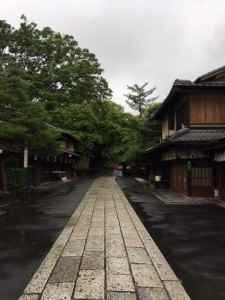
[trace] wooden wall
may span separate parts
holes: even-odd
[[[216,95],[210,94],[200,94],[196,95],[193,95],[189,96],[190,108],[190,123],[194,125],[209,124],[225,124],[225,94],[220,94]]]
[[[189,107],[189,103],[187,98],[186,96],[181,99],[181,105],[176,108],[176,129],[179,129],[183,127],[184,126],[188,127],[189,125],[189,113],[190,115]]]
[[[189,191],[188,190],[188,178],[185,165],[185,161],[174,161],[170,163],[169,182],[169,189],[175,192],[185,194],[194,197],[213,197],[214,192],[214,188],[212,180],[209,185],[193,185],[193,183],[189,175],[190,180]],[[207,163],[202,161],[200,165],[203,166],[207,167]]]
[[[167,117],[163,119],[161,124],[162,138],[163,139],[164,139],[169,135],[168,124],[168,119]]]
[[[169,183],[170,189],[175,192],[180,193],[185,193],[186,191],[186,183],[185,174],[186,176],[185,168],[184,164],[175,162],[173,162],[170,166],[170,170]]]

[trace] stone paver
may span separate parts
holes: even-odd
[[[123,292],[109,292],[107,295],[107,300],[136,300],[137,298],[135,293]]]
[[[165,288],[138,288],[138,294],[139,300],[169,300],[169,299],[168,295],[164,289]]]
[[[131,264],[131,266],[135,282],[137,287],[162,287],[162,283],[153,265],[145,264]]]
[[[66,256],[66,257],[70,256],[74,257],[77,256],[81,257],[84,249],[85,243],[86,240],[82,239],[78,239],[80,240],[70,240],[67,244],[62,254],[62,256]]]
[[[60,283],[52,284],[50,283],[46,285],[46,286],[42,296],[40,300],[69,300],[71,299],[74,285],[73,283]]]
[[[82,270],[79,272],[79,276],[76,285],[74,296],[75,299],[104,299],[104,270]]]
[[[108,275],[107,273],[107,290],[110,291],[124,291],[133,292],[135,291],[134,286],[131,275],[114,275],[109,273]]]
[[[92,236],[87,239],[85,250],[86,249],[88,251],[104,251],[104,237],[95,236],[95,237]]]
[[[91,270],[100,269],[104,269],[104,251],[86,251],[85,250],[84,255],[82,260],[81,269]]]
[[[107,273],[116,274],[125,274],[129,275],[130,274],[128,261],[127,258],[109,257],[107,259]]]
[[[75,282],[79,270],[80,258],[81,257],[61,257],[58,262],[48,282],[52,283]]]
[[[125,248],[123,241],[122,236],[121,234],[107,234],[107,228],[106,231],[106,256],[109,257],[126,257],[126,253]]]
[[[145,249],[146,248],[127,248],[128,255],[129,257],[130,263],[141,264],[151,264],[151,260]]]
[[[23,295],[18,299],[21,300],[39,300],[39,295],[33,295],[29,294],[31,295]]]
[[[113,177],[102,177],[96,179],[78,207],[73,214],[53,246],[26,288],[19,300],[102,300],[186,300],[190,299],[180,282],[166,260],[138,217]]]
[[[172,300],[190,300],[190,297],[185,293],[184,292],[183,287],[180,282],[174,281],[165,281],[165,285],[169,295],[170,296]]]

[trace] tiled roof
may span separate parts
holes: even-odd
[[[224,138],[225,138],[225,128],[205,129],[185,128],[179,130],[172,136],[167,139],[167,141],[175,143],[192,142],[200,142],[198,143],[205,142],[213,142],[218,141]]]
[[[199,82],[193,82],[189,80],[184,80],[176,79],[173,86],[188,87],[225,87],[225,81],[217,81],[207,82],[203,82],[197,83]]]
[[[201,82],[201,81],[210,79],[212,77],[225,72],[225,66],[223,66],[221,67],[216,69],[212,71],[208,72],[207,73],[202,75],[195,80],[196,84],[197,82]]]
[[[181,86],[185,85],[186,86],[193,85],[193,82],[189,80],[185,80],[177,79],[175,80],[173,85],[176,86]]]
[[[161,143],[147,149],[146,148],[146,153],[149,153],[157,151],[160,149],[163,149],[169,146],[176,145],[188,145],[192,144],[196,146],[210,146],[215,145],[219,142],[225,140],[225,128],[217,128],[213,129],[205,128],[198,129],[194,128],[184,128],[177,131],[171,136],[161,142]]]

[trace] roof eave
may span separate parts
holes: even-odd
[[[214,70],[204,74],[198,77],[194,82],[197,83],[203,82],[209,80],[213,77],[224,72],[225,72],[225,66],[222,66],[222,67],[215,69]]]
[[[173,85],[168,95],[164,101],[162,103],[156,112],[153,114],[152,119],[156,120],[160,120],[163,113],[163,111],[169,102],[171,102],[171,100],[177,91],[177,87],[174,85]]]
[[[155,146],[151,148],[146,150],[146,154],[152,154],[156,151],[159,151],[164,150],[169,147],[183,146],[187,146],[187,145],[191,146],[192,145],[198,148],[201,147],[209,146],[209,147],[213,144],[214,146],[215,142],[213,141],[165,141],[167,142],[162,142],[162,143]]]
[[[161,120],[162,116],[164,113],[164,111],[169,103],[171,103],[174,96],[179,93],[181,94],[185,94],[196,89],[208,89],[212,88],[223,89],[225,88],[225,83],[224,85],[220,85],[214,84],[216,85],[210,84],[206,84],[198,85],[193,83],[192,85],[180,85],[182,84],[176,85],[174,84],[171,89],[170,92],[167,97],[155,113],[153,114],[152,118],[155,120]]]

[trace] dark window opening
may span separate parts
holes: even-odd
[[[168,129],[170,130],[174,130],[175,128],[174,127],[175,123],[174,125],[175,121],[175,119],[174,112],[170,113],[169,112],[168,119]]]
[[[186,105],[182,105],[176,112],[176,128],[177,130],[183,128],[183,126],[188,126],[188,106]]]

